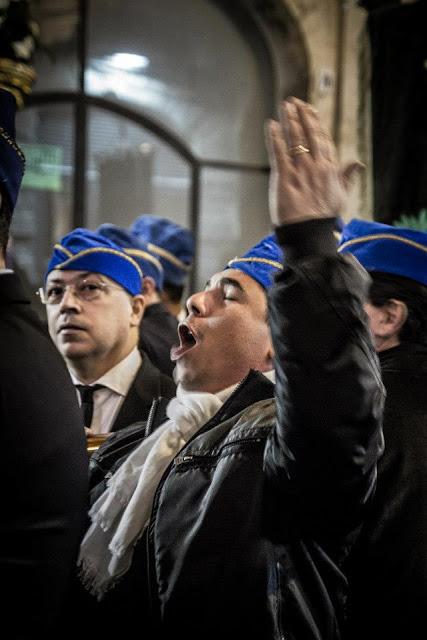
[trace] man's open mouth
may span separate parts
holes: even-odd
[[[196,335],[192,331],[185,323],[181,323],[178,327],[178,336],[181,344],[173,346],[170,353],[170,357],[172,361],[178,360],[182,355],[190,350],[197,344],[198,340]]]

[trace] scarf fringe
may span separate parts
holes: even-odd
[[[97,565],[86,559],[81,562],[77,575],[81,583],[85,589],[92,596],[96,598],[99,603],[111,589],[115,586],[122,576],[126,573],[128,568],[122,569],[124,570],[109,579],[102,579],[99,573],[96,572]]]

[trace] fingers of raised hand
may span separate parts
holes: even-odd
[[[291,161],[288,155],[286,142],[283,135],[284,134],[280,123],[274,120],[268,120],[265,131],[266,135],[266,142],[271,168],[281,173],[284,171],[291,171]]]
[[[288,100],[281,104],[280,115],[281,123],[283,131],[287,144],[287,151],[290,157],[295,161],[299,160],[299,156],[309,153],[310,149],[308,143],[301,118],[296,105],[292,101]]]
[[[323,158],[332,162],[336,162],[336,149],[331,136],[327,130],[321,124],[317,110],[310,105],[296,98],[291,98],[294,104],[301,122],[304,137],[307,141],[307,145],[314,159],[318,159]]]

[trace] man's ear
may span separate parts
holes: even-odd
[[[131,298],[131,306],[132,310],[131,317],[131,326],[139,326],[143,316],[145,308],[145,300],[143,295],[139,294]]]
[[[407,306],[403,301],[395,299],[389,299],[382,307],[384,314],[383,320],[385,327],[390,335],[399,335],[400,332],[408,317],[408,310]]]
[[[144,276],[143,279],[143,295],[150,297],[156,291],[156,287],[154,279],[150,276]]]

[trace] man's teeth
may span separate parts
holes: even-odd
[[[194,345],[196,342],[196,340],[190,329],[185,325],[180,326],[180,335],[181,343],[184,345]]]

